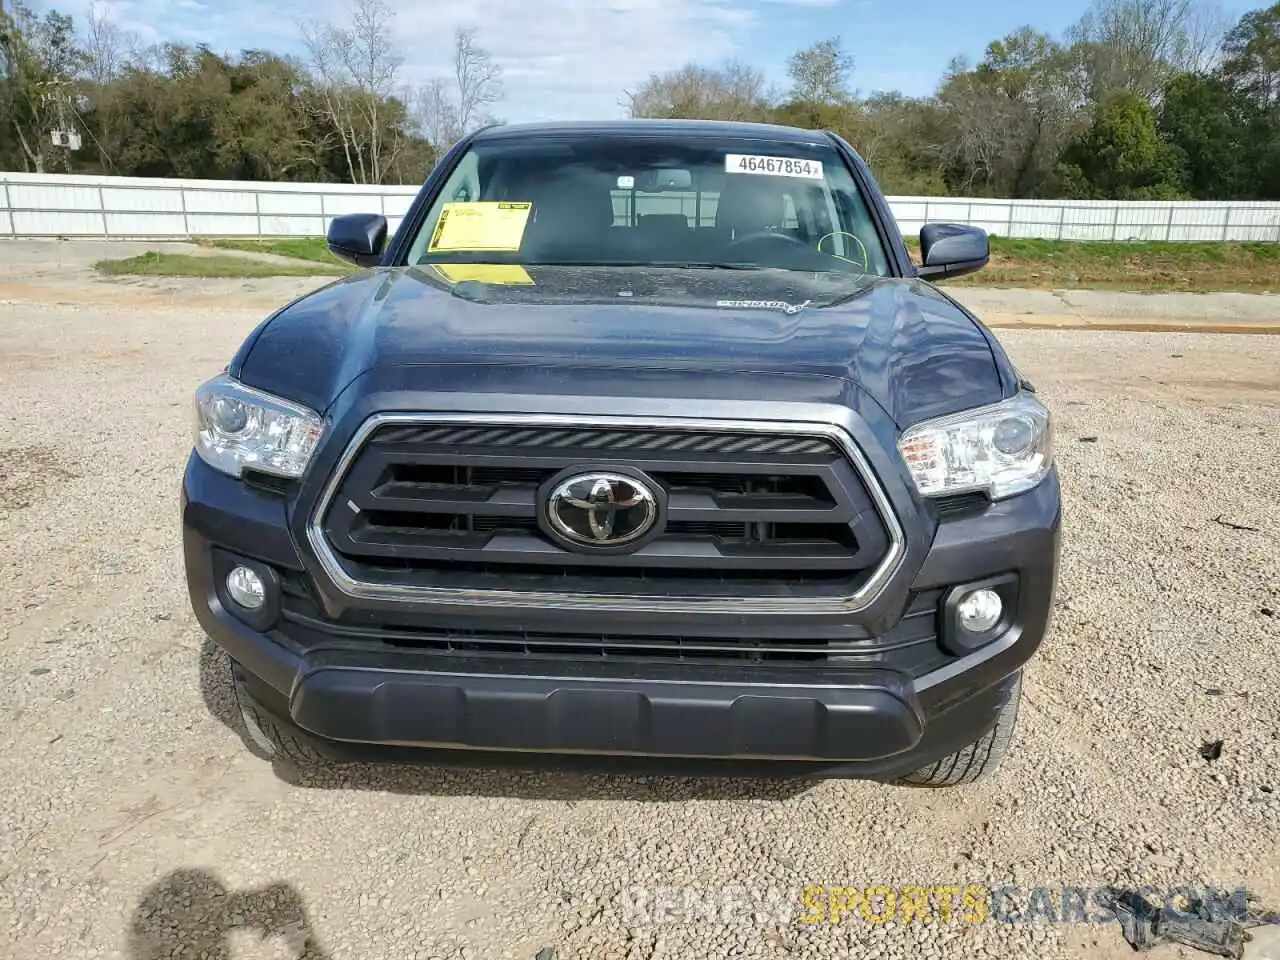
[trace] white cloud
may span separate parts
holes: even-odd
[[[730,55],[755,16],[733,0],[541,0],[438,0],[428,8],[400,8],[396,18],[406,40],[406,74],[419,80],[449,70],[452,32],[456,26],[475,25],[479,40],[502,64],[507,76],[504,112],[513,119],[616,116],[624,90],[643,80],[651,72],[669,69],[691,60],[714,61]]]
[[[493,53],[506,72],[505,96],[494,112],[510,120],[611,117],[620,115],[622,95],[649,75],[693,61],[713,64],[733,55],[756,20],[755,3],[735,0],[433,0],[416,4],[393,4],[396,36],[406,61],[402,81],[416,84],[451,71],[452,35],[456,26],[475,26],[479,42]],[[254,0],[108,0],[110,16],[124,29],[137,32],[150,42],[161,39],[205,44],[222,53],[253,47],[296,53],[301,52],[299,22],[318,18],[340,23],[349,19],[350,7],[342,0],[276,0],[267,11]],[[57,6],[81,20],[91,0],[59,0]],[[816,0],[784,0],[812,5]]]

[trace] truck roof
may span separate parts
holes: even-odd
[[[475,136],[475,140],[485,140],[578,134],[606,136],[651,135],[671,135],[683,137],[734,137],[820,144],[828,142],[826,135],[820,131],[767,123],[694,119],[660,119],[639,118],[633,119],[532,122],[496,125],[481,130]]]

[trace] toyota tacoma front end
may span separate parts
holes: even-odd
[[[224,371],[196,390],[196,438],[182,487],[185,554],[192,605],[204,629],[227,653],[248,732],[261,747],[298,760],[378,758],[654,765],[707,772],[763,771],[951,786],[993,770],[1012,737],[1023,670],[1046,633],[1057,574],[1060,506],[1049,413],[987,328],[928,281],[981,267],[987,238],[971,228],[932,224],[922,231],[923,265],[916,267],[864,162],[833,135],[743,123],[634,122],[497,127],[466,138],[434,170],[388,246],[381,216],[340,217],[329,228],[331,250],[367,268],[288,304],[257,327]]]

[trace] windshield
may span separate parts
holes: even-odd
[[[486,263],[700,267],[732,269],[771,268],[887,276],[887,261],[865,201],[839,155],[828,145],[729,138],[668,138],[589,135],[483,140],[472,146],[451,174],[409,247],[407,263]]]

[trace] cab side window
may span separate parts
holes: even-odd
[[[472,152],[464,158],[451,174],[441,191],[441,198],[446,202],[472,202],[484,199],[481,188],[478,156]],[[438,220],[438,214],[424,224],[416,236],[407,258],[409,263],[420,263],[426,253],[426,246]]]

